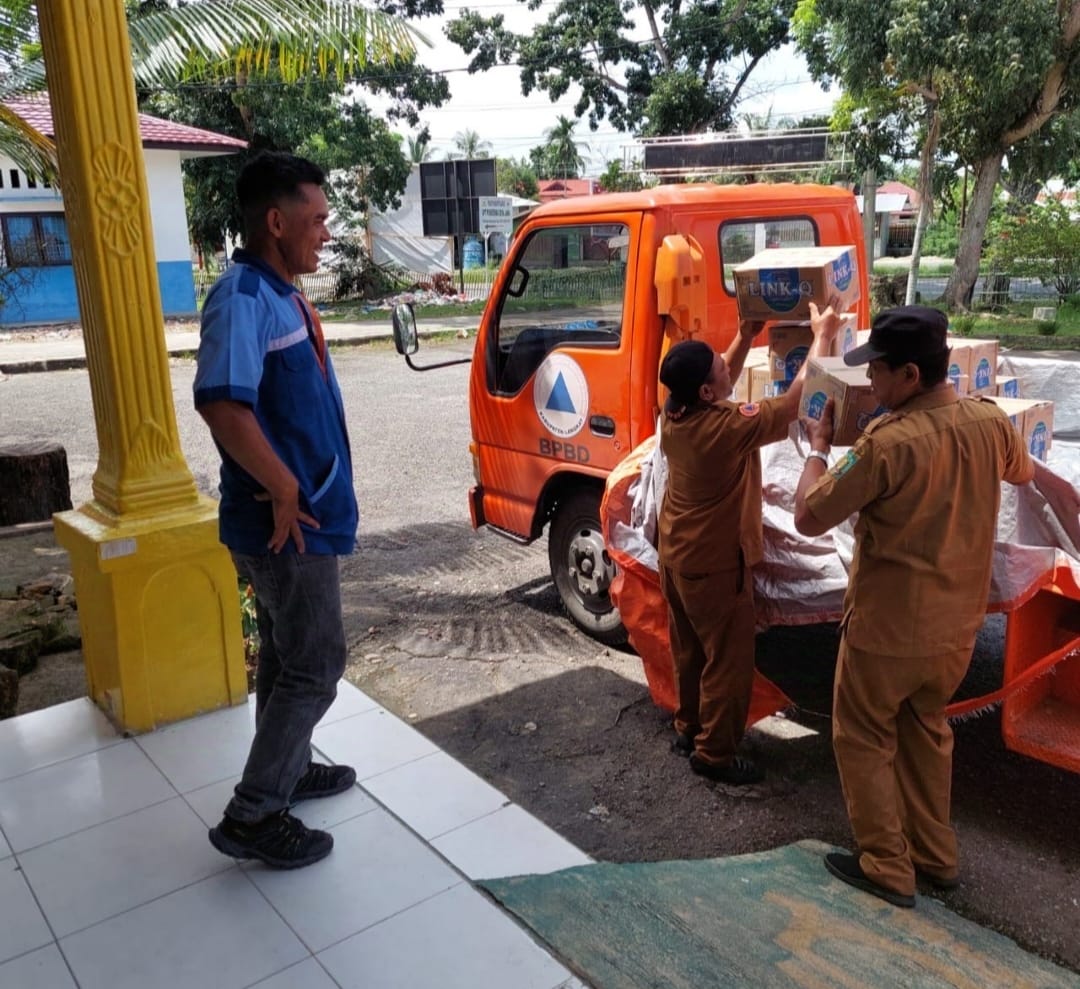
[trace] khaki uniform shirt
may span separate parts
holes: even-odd
[[[950,388],[916,396],[895,412],[874,420],[854,446],[806,493],[806,506],[818,521],[833,527],[858,511],[854,559],[844,604],[845,635],[853,647],[886,655],[903,657],[941,653],[970,647],[984,617],[990,581],[1001,480],[1022,484],[1034,478],[1034,467],[1023,441],[1004,413],[989,400],[959,398]]]
[[[678,421],[662,417],[660,442],[668,463],[668,479],[658,521],[659,562],[682,574],[702,574],[739,568],[741,551],[746,565],[753,565],[762,559],[762,486],[759,447],[786,437],[789,423],[778,411],[779,399],[767,399],[759,403],[739,404],[728,401],[690,411]]]

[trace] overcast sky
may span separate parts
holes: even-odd
[[[443,26],[466,5],[488,16],[503,13],[508,28],[520,32],[546,17],[545,4],[536,13],[511,0],[483,0],[479,3],[448,3],[444,18],[429,18],[416,24],[434,46],[420,49],[420,60],[433,70],[447,73],[452,98],[442,108],[425,110],[422,120],[428,124],[436,159],[452,148],[454,135],[468,128],[476,131],[490,143],[499,157],[527,157],[529,150],[542,141],[543,132],[552,127],[560,114],[573,117],[574,96],[572,92],[553,105],[544,94],[521,95],[519,69],[502,65],[484,74],[469,75],[465,70],[470,57],[444,37]],[[811,81],[802,58],[790,46],[760,62],[743,91],[750,96],[740,106],[740,111],[764,115],[771,109],[774,116],[829,113],[834,98]],[[624,159],[624,150],[634,139],[615,130],[606,120],[592,133],[584,120],[578,124],[577,138],[589,146],[581,150],[589,162],[586,174],[599,175],[608,159]],[[633,34],[635,38],[648,36],[644,29]]]

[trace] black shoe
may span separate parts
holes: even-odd
[[[333,837],[327,832],[307,828],[301,821],[284,810],[253,823],[242,822],[225,815],[219,825],[209,830],[209,841],[223,854],[239,859],[257,859],[272,867],[284,869],[298,868],[312,864],[326,857],[333,848]]]
[[[353,786],[357,780],[354,768],[343,765],[327,765],[310,762],[307,769],[296,785],[290,800],[292,806],[304,800],[328,797],[344,792]]]
[[[960,884],[960,880],[958,876],[947,878],[935,875],[918,868],[916,868],[915,873],[917,881],[941,891],[949,891],[958,888]]]
[[[694,753],[689,756],[690,767],[693,772],[713,781],[735,786],[755,784],[765,780],[765,772],[747,757],[735,756],[730,764],[718,765],[707,763]]]
[[[694,751],[695,746],[694,741],[694,736],[684,733],[677,733],[675,738],[671,744],[671,750],[677,754],[684,757],[690,756]]]
[[[867,877],[861,868],[857,856],[843,853],[828,853],[824,859],[825,866],[831,874],[852,886],[882,899],[897,907],[910,908],[915,907],[915,896],[898,893],[878,884]]]

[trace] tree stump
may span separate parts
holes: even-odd
[[[0,719],[5,719],[14,716],[17,709],[19,693],[19,675],[14,671],[0,666]]]
[[[908,274],[905,272],[891,275],[871,275],[870,280],[871,302],[872,309],[877,312],[904,304],[907,290]]]
[[[58,444],[39,442],[0,447],[0,527],[49,520],[54,512],[72,509],[69,475],[65,449]]]

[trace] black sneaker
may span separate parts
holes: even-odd
[[[693,753],[695,748],[694,736],[686,733],[677,733],[671,744],[671,750],[680,756],[687,757]]]
[[[293,805],[305,800],[328,797],[344,792],[353,786],[357,780],[354,768],[343,765],[327,765],[310,762],[307,769],[296,785],[290,801]]]
[[[333,837],[327,832],[307,828],[301,821],[284,810],[253,823],[242,822],[225,815],[219,825],[209,830],[209,841],[222,853],[237,859],[257,859],[274,868],[287,869],[298,868],[312,864],[326,857],[333,848]]]
[[[901,894],[878,884],[865,875],[859,863],[857,856],[843,853],[828,853],[824,860],[825,867],[833,875],[852,886],[886,901],[895,906],[905,908],[913,908],[916,902],[915,895]]]
[[[730,764],[723,765],[711,764],[701,759],[696,753],[691,753],[689,759],[691,771],[713,781],[735,786],[749,785],[761,782],[765,779],[765,772],[751,760],[742,756],[735,756]]]

